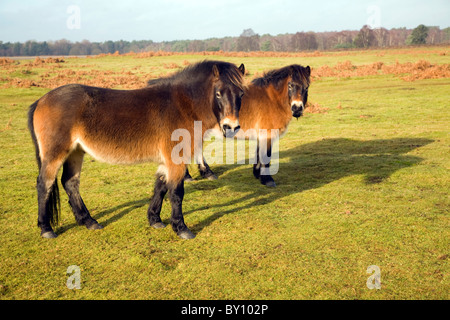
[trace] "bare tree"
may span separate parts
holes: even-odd
[[[238,39],[237,44],[237,50],[240,51],[259,51],[260,49],[259,39],[259,35],[255,33],[252,29],[245,29]]]
[[[296,34],[292,36],[291,41],[291,46],[293,50],[293,51],[310,50],[315,50],[319,47],[318,46],[317,40],[315,34],[311,32],[306,33],[304,32],[297,32]]]
[[[411,30],[407,30],[406,28],[394,28],[389,31],[388,42],[388,46],[397,46],[404,45],[405,42],[408,36],[411,32]]]
[[[389,31],[386,29],[382,27],[381,28],[377,28],[373,30],[373,33],[375,38],[375,42],[378,47],[385,47],[387,44],[388,37],[389,35]]]
[[[205,42],[200,40],[192,40],[194,41],[190,41],[188,48],[189,51],[192,52],[198,52],[205,51]]]
[[[441,31],[439,27],[435,26],[430,26],[428,30],[428,36],[426,39],[426,43],[431,44],[436,44],[441,42]]]
[[[375,41],[375,38],[373,30],[367,25],[364,25],[358,34],[354,41],[355,46],[358,47],[363,48],[367,48],[374,45]]]

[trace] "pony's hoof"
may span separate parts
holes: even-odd
[[[178,232],[178,236],[182,239],[188,240],[190,239],[194,239],[196,237],[195,234],[193,234],[190,230],[186,230],[184,231],[183,231],[179,233]]]
[[[276,187],[276,184],[272,177],[268,176],[261,176],[260,180],[261,184],[262,184],[268,187]]]
[[[207,176],[207,179],[213,181],[213,180],[217,180],[219,178],[214,174],[210,174],[212,175]]]
[[[253,174],[256,179],[260,179],[260,168],[258,168],[257,170],[256,165],[254,165],[253,170]]]
[[[190,182],[195,181],[189,173],[187,169],[185,174],[184,181],[186,182]]]
[[[158,222],[153,224],[150,226],[156,229],[162,229],[166,227],[166,225],[165,224],[161,222]]]
[[[104,228],[103,226],[98,223],[93,223],[92,225],[88,226],[87,225],[87,229],[92,230],[100,230]]]
[[[57,234],[55,232],[51,231],[46,231],[48,232],[41,232],[41,237],[47,239],[52,239],[57,237]]]
[[[276,187],[276,183],[273,181],[269,181],[264,184],[265,186],[273,188]]]

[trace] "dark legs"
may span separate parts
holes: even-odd
[[[154,190],[154,194],[152,198],[149,206],[148,213],[147,212],[149,222],[151,226],[157,229],[165,228],[167,226],[162,223],[160,216],[162,205],[163,200],[168,190],[163,175],[157,175]]]
[[[41,236],[44,238],[55,238],[58,236],[53,232],[52,226],[57,225],[59,216],[59,192],[56,177],[58,170],[61,165],[62,160],[55,160],[53,161],[43,161],[37,180],[38,208],[38,226],[41,230]]]
[[[161,221],[160,214],[163,200],[166,193],[168,193],[172,209],[171,218],[171,222],[172,228],[181,239],[193,239],[195,236],[188,228],[185,224],[182,212],[182,203],[184,196],[184,180],[182,180],[177,184],[167,184],[163,175],[157,175],[155,185],[153,199],[152,197],[148,212],[148,219],[151,226],[158,229],[166,227]]]
[[[54,232],[51,225],[56,225],[58,221],[59,197],[59,192],[56,180],[46,181],[42,174],[40,174],[37,179],[38,207],[38,226],[41,230],[41,236],[44,238],[55,238],[58,236]]]
[[[266,145],[260,145],[260,141],[258,138],[257,142],[256,159],[256,164],[253,165],[253,173],[255,178],[259,179],[262,184],[268,187],[277,187],[275,182],[270,174],[270,164],[272,148],[271,140],[269,139],[265,140],[265,138],[262,143]],[[210,180],[215,180],[218,178],[211,169],[204,158],[202,158],[202,163],[198,164],[199,171],[202,178],[206,178]],[[186,168],[184,180],[185,182],[189,182],[194,181],[190,174],[188,169]]]
[[[253,173],[255,178],[259,179],[262,184],[268,187],[276,187],[275,182],[270,174],[270,167],[271,153],[272,149],[271,140],[263,140],[261,143],[259,139],[257,141],[256,160],[256,164],[253,165]]]
[[[209,180],[217,180],[217,177],[206,162],[204,158],[202,158],[202,163],[199,163],[198,165],[199,171],[203,179],[204,178],[205,178]]]
[[[190,182],[194,181],[194,180],[190,174],[188,168],[186,168],[186,170],[184,180],[186,182]]]
[[[193,239],[195,236],[188,228],[185,224],[182,212],[182,203],[184,196],[184,181],[182,180],[179,184],[175,186],[169,187],[169,198],[171,203],[172,209],[171,220],[172,228],[177,234],[180,238],[185,239]]]
[[[69,197],[69,201],[78,224],[84,225],[89,229],[101,229],[102,227],[90,215],[79,193],[80,175],[84,152],[80,150],[74,150],[64,162],[65,154],[62,152],[51,160],[43,160],[37,181],[38,205],[38,226],[41,230],[41,236],[44,238],[56,238],[57,236],[52,227],[58,223],[59,207],[59,195],[58,184],[56,179],[59,168],[63,165],[63,172],[61,182]]]
[[[101,229],[103,228],[97,221],[92,218],[81,197],[79,192],[80,176],[83,160],[84,152],[80,150],[76,150],[68,157],[63,166],[63,172],[61,180],[63,186],[69,198],[69,202],[76,220],[79,225],[83,225],[92,230]]]
[[[205,159],[202,157],[201,163],[198,164],[198,167],[201,177],[210,180],[217,180],[217,176],[214,173],[210,168]],[[184,179],[185,182],[189,182],[194,181],[190,174],[189,173],[188,169],[186,167],[186,171]]]

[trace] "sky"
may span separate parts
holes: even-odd
[[[101,42],[109,40],[152,40],[157,42],[177,40],[202,40],[216,37],[239,36],[244,29],[253,29],[255,33],[276,35],[280,34],[312,31],[317,32],[329,31],[358,30],[366,24],[372,27],[396,28],[400,27],[413,28],[420,24],[431,26],[438,26],[442,29],[450,26],[450,0],[305,0],[123,0],[109,0],[105,1],[87,0],[0,0],[0,42],[24,42],[28,40],[43,41],[51,41],[66,39],[74,42],[86,39],[92,42]]]

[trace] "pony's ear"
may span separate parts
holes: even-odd
[[[239,67],[240,72],[241,70],[242,75],[245,75],[245,68],[244,64],[241,64]]]
[[[307,66],[306,68],[306,72],[309,77],[311,73],[311,71],[310,66]]]
[[[215,79],[214,79],[215,81],[219,80],[219,71],[216,65],[213,65],[213,74]]]

